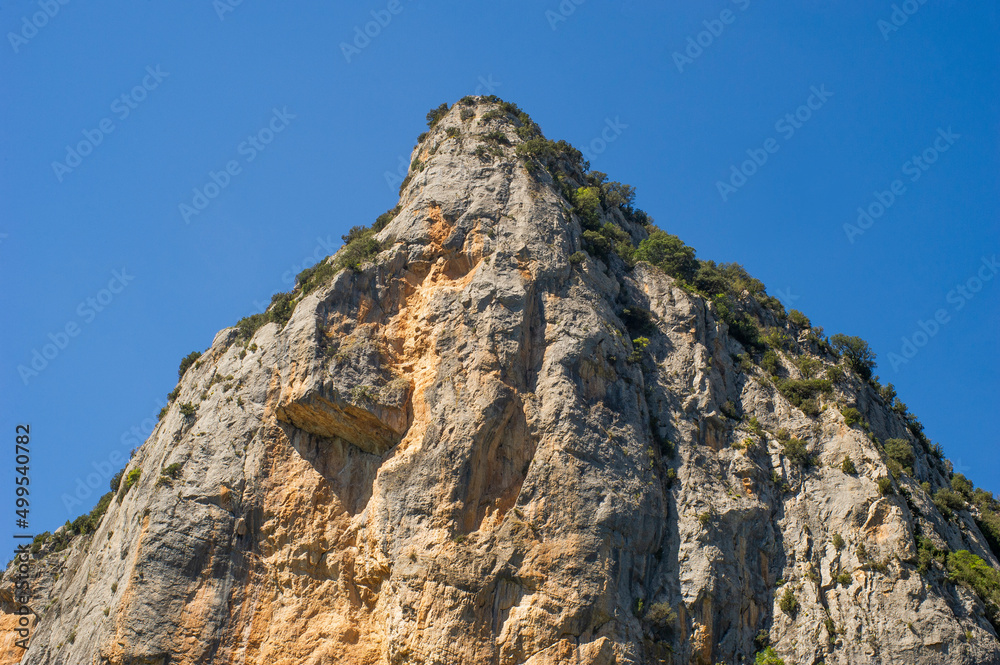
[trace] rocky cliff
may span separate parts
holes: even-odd
[[[988,539],[997,506],[989,494],[965,486],[851,341],[831,342],[799,313],[788,313],[740,268],[702,262],[633,206],[631,189],[590,170],[569,145],[547,141],[525,113],[494,98],[470,98],[431,113],[397,206],[370,229],[354,228],[341,252],[301,276],[295,292],[276,296],[269,311],[222,331],[183,376],[155,431],[130,461],[113,500],[89,529],[65,529],[36,546],[31,647],[26,652],[2,641],[5,661],[35,665],[550,664],[744,663],[833,664],[1000,663],[998,561]],[[0,624],[15,625],[14,599],[5,591]]]

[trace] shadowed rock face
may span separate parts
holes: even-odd
[[[142,469],[140,480],[111,505],[95,534],[75,538],[67,551],[39,553],[37,614],[26,664],[414,664],[578,665],[749,662],[762,629],[786,663],[1000,663],[1000,645],[979,598],[934,570],[922,576],[916,568],[915,528],[942,548],[971,550],[995,568],[999,564],[968,514],[944,520],[915,479],[901,475],[898,494],[881,497],[875,480],[889,473],[877,445],[859,428],[846,427],[836,403],[857,405],[878,439],[911,438],[903,418],[889,410],[869,385],[850,374],[820,399],[820,415],[809,417],[782,397],[762,371],[739,365],[744,348],[731,337],[715,306],[644,263],[629,269],[618,257],[569,261],[582,245],[581,223],[546,169],[527,169],[513,152],[520,140],[512,117],[483,118],[497,103],[482,99],[454,107],[414,150],[420,165],[402,192],[400,213],[377,235],[384,248],[375,260],[300,298],[287,325],[267,324],[245,345],[226,329],[180,382],[180,396],[126,469]],[[787,330],[797,351],[830,367],[835,362],[800,330],[748,298],[745,304],[764,323]],[[810,470],[795,466],[782,454],[781,429],[805,442],[818,461]],[[940,463],[917,446],[914,475],[938,487],[947,482]],[[615,208],[600,213],[639,242],[648,232]],[[500,131],[510,144],[475,154],[487,133]],[[789,589],[798,611],[783,613],[778,604]],[[5,626],[14,621],[9,598],[1,598]],[[160,475],[173,462],[183,465],[176,480]],[[626,311],[649,311],[649,323],[641,326]],[[856,476],[840,471],[845,455],[857,464]],[[196,416],[184,417],[177,404],[198,404]],[[6,663],[23,653],[4,641]],[[798,379],[798,367],[783,357],[784,372]],[[569,165],[571,187],[586,183]],[[766,430],[752,433],[751,416]]]

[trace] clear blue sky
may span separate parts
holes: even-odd
[[[638,204],[708,259],[741,262],[773,292],[827,330],[864,336],[879,355],[882,381],[890,381],[952,460],[979,485],[998,493],[998,278],[962,295],[953,289],[976,277],[983,260],[1000,253],[998,218],[998,10],[993,4],[929,0],[904,22],[886,1],[775,3],[747,0],[697,3],[570,1],[530,2],[461,2],[269,3],[247,0],[220,15],[221,2],[70,2],[26,29],[42,5],[18,0],[0,8],[4,42],[0,47],[0,262],[3,280],[2,430],[12,444],[16,422],[32,424],[33,527],[41,532],[91,508],[107,481],[77,508],[62,502],[96,465],[139,444],[126,433],[150,420],[175,384],[178,360],[291,284],[291,275],[334,249],[349,226],[368,223],[396,203],[396,168],[406,160],[430,108],[471,93],[494,93],[525,108],[549,136],[593,150],[592,166],[638,188]],[[236,175],[188,224],[178,209],[232,161]],[[905,364],[892,368],[887,360],[941,308],[947,319]],[[844,228],[898,180],[891,205],[850,240]],[[26,386],[17,369],[50,342],[49,334],[66,345]],[[768,160],[724,199],[718,188],[749,156]],[[374,11],[386,23],[358,52],[343,52]],[[273,123],[277,131],[260,150],[245,141]],[[67,148],[98,134],[84,156],[67,155]],[[127,285],[102,292],[122,269]],[[0,490],[13,503],[10,471]],[[934,164],[910,161],[928,150]],[[68,324],[77,336],[60,338]]]

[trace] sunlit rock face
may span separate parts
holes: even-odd
[[[61,552],[48,543],[36,555],[33,636],[26,654],[10,637],[17,620],[11,595],[0,596],[0,662],[37,665],[370,664],[608,665],[747,663],[769,643],[786,663],[881,664],[1000,663],[1000,645],[983,601],[967,587],[950,583],[937,560],[920,573],[917,537],[929,538],[940,550],[968,550],[997,570],[998,563],[968,510],[945,519],[919,484],[948,485],[946,467],[925,449],[873,387],[845,367],[811,331],[745,292],[736,301],[762,330],[778,330],[778,380],[827,379],[804,410],[786,398],[758,363],[760,351],[738,341],[719,306],[648,263],[629,261],[584,231],[612,224],[619,242],[638,246],[651,229],[625,202],[588,208],[579,188],[601,185],[569,151],[552,155],[520,145],[539,136],[524,118],[492,99],[472,98],[453,106],[418,144],[396,215],[377,232],[380,250],[308,291],[298,289],[290,318],[250,330],[226,329],[183,376],[171,407],[124,471],[141,470],[133,485],[121,488],[94,533],[75,537]],[[894,438],[911,441],[916,459],[883,496],[877,480],[892,475],[879,442]],[[840,407],[857,407],[868,428],[846,425]]]

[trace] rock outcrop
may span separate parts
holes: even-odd
[[[629,665],[660,663],[747,663],[769,644],[787,664],[1000,664],[1000,645],[986,603],[972,588],[947,579],[946,553],[967,550],[996,571],[1000,567],[969,506],[944,516],[928,494],[950,485],[950,470],[876,388],[832,352],[822,335],[746,291],[731,303],[777,340],[768,347],[750,343],[721,303],[627,253],[651,233],[629,204],[604,199],[596,209],[571,200],[581,187],[602,188],[567,147],[544,142],[526,116],[494,99],[474,98],[455,104],[419,143],[395,215],[379,226],[376,251],[310,289],[298,288],[289,318],[222,332],[183,377],[168,411],[125,469],[126,479],[93,534],[75,536],[62,552],[44,544],[36,555],[33,636],[27,653],[4,641],[5,661],[34,665],[353,664]],[[909,441],[915,459],[901,474],[882,448],[891,438]],[[770,373],[758,365],[764,347],[777,356]],[[14,620],[12,599],[2,597],[0,621]],[[790,380],[812,392],[805,401],[783,387]],[[861,420],[850,427],[841,412],[856,407]]]

